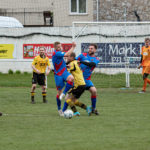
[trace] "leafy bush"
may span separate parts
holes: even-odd
[[[17,74],[21,74],[21,71],[17,70],[16,71],[15,73]]]
[[[9,69],[8,72],[8,74],[13,74],[14,73],[13,70]]]
[[[26,72],[23,72],[24,75],[28,75],[30,73]]]

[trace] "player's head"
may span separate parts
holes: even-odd
[[[67,61],[70,62],[74,60],[75,60],[76,54],[73,52],[68,56]]]
[[[58,41],[54,43],[54,48],[59,51],[63,50],[62,49],[62,46],[60,42],[58,42]]]
[[[40,48],[39,46],[39,52],[41,57],[45,56],[45,47],[41,46]]]
[[[145,46],[148,47],[150,43],[150,39],[149,38],[145,38]]]
[[[97,45],[95,44],[90,44],[89,46],[89,50],[88,51],[89,55],[94,55],[97,49]]]

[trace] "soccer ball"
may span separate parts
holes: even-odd
[[[69,119],[71,119],[73,116],[73,111],[68,109],[68,111],[67,109],[64,113],[64,118]]]

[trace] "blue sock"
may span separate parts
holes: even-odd
[[[96,96],[91,96],[92,109],[94,110],[96,107]]]
[[[65,88],[63,92],[65,95],[73,86],[73,82],[69,81],[67,81]]]
[[[59,99],[59,95],[57,95],[56,98],[58,110],[61,110],[61,100]]]
[[[63,113],[68,107],[68,106],[67,102],[64,102],[64,105],[62,111]]]

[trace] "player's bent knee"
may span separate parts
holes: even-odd
[[[45,91],[46,90],[46,86],[42,86],[42,90]]]
[[[71,75],[69,75],[67,79],[67,81],[72,81],[73,82],[74,81],[74,77]]]
[[[62,90],[59,91],[58,89],[57,94],[59,96],[60,96],[62,92]]]
[[[95,87],[91,87],[90,90],[92,95],[97,95],[97,89]]]
[[[143,78],[144,81],[148,76],[148,74],[146,73],[144,73]]]
[[[36,89],[36,84],[33,84],[32,87],[32,89]]]
[[[97,91],[92,91],[92,95],[97,95]]]

